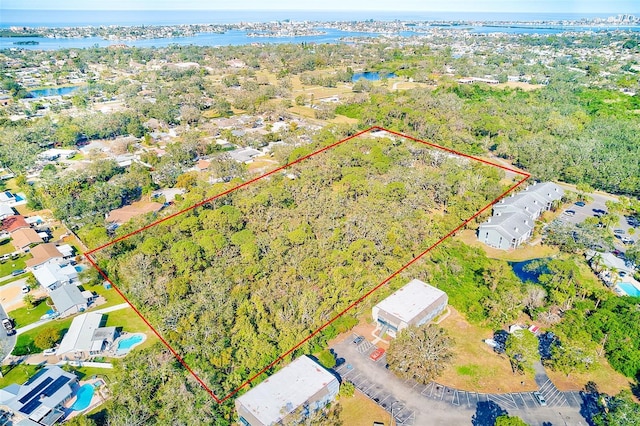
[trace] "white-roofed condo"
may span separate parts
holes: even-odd
[[[385,332],[394,338],[397,332],[410,325],[421,325],[430,321],[444,311],[448,303],[448,297],[446,293],[417,279],[414,279],[407,284],[380,302],[372,308],[372,314],[379,327],[384,331],[380,333],[381,337]]]
[[[236,399],[235,403],[240,425],[248,426],[268,426],[280,424],[285,419],[296,420],[291,417],[298,415],[305,417],[321,409],[336,398],[339,390],[339,383],[336,377],[310,358],[306,356],[301,356],[279,371],[243,395]]]

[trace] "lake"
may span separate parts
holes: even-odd
[[[41,89],[29,91],[31,97],[36,98],[46,97],[53,96],[60,96],[69,94],[79,89],[80,86],[68,86],[64,87],[58,87]]]
[[[530,271],[526,269],[528,265],[534,262],[543,262],[543,264],[552,259],[548,258],[540,258],[517,262],[509,262],[509,264],[512,268],[514,273],[522,282],[527,282],[538,283],[540,275],[545,272],[543,266],[542,270]]]
[[[352,81],[355,82],[361,79],[372,81],[377,81],[383,78],[393,78],[398,76],[393,73],[382,74],[377,72],[372,72],[366,71],[368,72],[362,72],[354,73],[353,78],[352,76]]]

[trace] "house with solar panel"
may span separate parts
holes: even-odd
[[[77,385],[78,379],[74,374],[67,372],[56,366],[49,366],[42,369],[22,385],[12,384],[0,390],[0,407],[14,413],[13,424],[20,425],[36,425],[51,426],[60,420],[65,414],[63,405],[73,397],[73,390]]]
[[[564,192],[559,186],[551,182],[532,184],[523,191],[504,198],[493,205],[493,216],[479,226],[477,237],[482,242],[491,247],[506,250],[517,248],[532,236],[534,228],[534,223],[544,212],[553,208],[554,204],[562,199]]]
[[[240,426],[265,426],[278,425],[285,421],[296,421],[308,416],[321,409],[335,399],[339,390],[339,382],[336,377],[313,360],[306,356],[301,356],[279,371],[235,400]]]

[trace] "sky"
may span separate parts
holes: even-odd
[[[234,2],[215,0],[116,0],[98,1],[76,0],[1,0],[0,9],[67,10],[379,10],[402,11],[435,11],[487,12],[578,13],[605,13],[614,14],[623,13],[640,14],[640,0],[433,0],[324,0],[320,1],[280,0],[238,0]]]

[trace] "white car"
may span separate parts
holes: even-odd
[[[43,351],[43,355],[47,356],[51,355],[55,355],[57,349],[55,348],[50,348]]]

